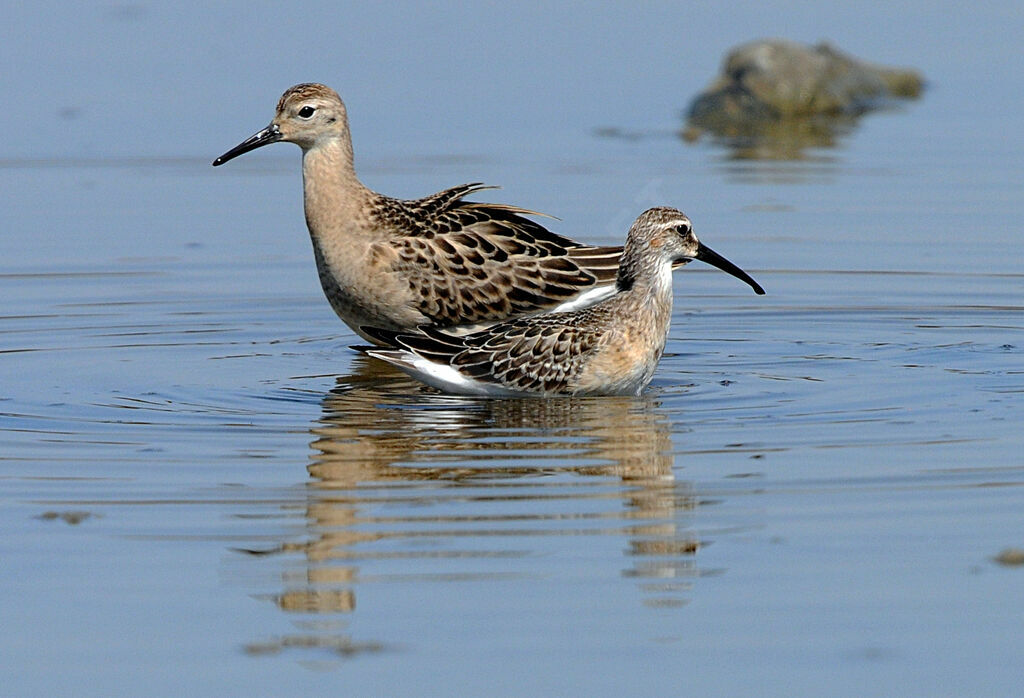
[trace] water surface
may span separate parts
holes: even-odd
[[[1021,133],[1005,124],[1024,92],[991,79],[1020,20],[1019,8],[992,8],[961,18],[962,54],[939,49],[953,21],[924,5],[903,8],[906,38],[893,42],[890,11],[840,7],[816,20],[788,9],[795,39],[829,38],[856,55],[921,68],[930,81],[923,101],[865,118],[836,144],[794,161],[739,160],[711,144],[686,145],[676,135],[686,101],[709,79],[726,47],[762,33],[735,10],[731,28],[710,8],[626,16],[605,7],[567,33],[561,10],[528,9],[516,19],[484,6],[467,49],[504,45],[493,58],[466,61],[476,92],[450,77],[448,48],[465,27],[437,18],[397,57],[368,39],[334,43],[325,27],[342,25],[331,9],[311,7],[308,21],[280,20],[271,59],[254,50],[264,30],[244,7],[185,21],[157,7],[95,8],[80,19],[91,35],[57,24],[70,56],[98,72],[60,77],[58,58],[15,56],[22,93],[36,95],[25,75],[52,82],[37,128],[0,149],[0,180],[5,192],[0,269],[0,584],[1,657],[11,695],[224,693],[481,694],[1009,694],[1018,686],[1023,569],[994,561],[1002,550],[1022,547],[1024,344]],[[266,123],[278,94],[292,81],[333,80],[350,103],[359,172],[375,189],[407,197],[478,179],[506,186],[494,199],[553,213],[558,232],[612,245],[644,207],[663,204],[684,208],[704,241],[752,273],[769,293],[760,298],[728,275],[692,264],[677,274],[671,341],[651,387],[641,398],[490,400],[443,396],[347,348],[358,339],[333,316],[318,287],[302,218],[297,148],[276,145],[213,170],[208,161]],[[410,38],[406,24],[368,10],[345,17],[346,33]],[[133,45],[137,64],[101,64],[104,41]],[[500,21],[520,40],[539,27],[525,58],[497,40]],[[679,36],[680,68],[641,38]],[[174,52],[190,49],[205,57],[204,68],[180,68]],[[36,13],[24,18],[26,42],[46,24]],[[554,51],[544,39],[556,33],[574,52]],[[650,72],[628,70],[627,55],[650,62]],[[617,25],[629,41],[598,41]],[[507,93],[535,85],[535,100]],[[609,126],[634,136],[609,139]]]

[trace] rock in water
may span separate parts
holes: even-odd
[[[804,145],[829,145],[831,136],[848,130],[857,116],[890,103],[897,98],[917,98],[923,89],[924,79],[914,70],[885,67],[864,62],[844,54],[826,43],[810,46],[782,40],[764,40],[741,45],[727,55],[721,75],[690,104],[684,138],[695,141],[705,131],[718,138],[792,138],[794,134],[814,134],[816,140]]]

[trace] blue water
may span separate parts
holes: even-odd
[[[190,4],[7,7],[11,38],[1,44],[6,136],[0,152],[0,528],[0,653],[5,695],[422,694],[1010,695],[1018,689],[1024,569],[995,562],[1001,550],[1024,547],[1024,404],[1024,197],[1019,41],[1024,11],[1012,3],[966,9],[952,4],[728,6],[450,7]],[[638,212],[661,203],[684,209],[702,240],[750,272],[769,292],[759,298],[733,278],[692,264],[678,274],[669,351],[641,399],[479,400],[441,396],[347,349],[359,340],[331,313],[318,286],[302,216],[298,148],[277,144],[213,170],[210,160],[269,122],[277,97],[290,84],[311,79],[334,85],[348,102],[359,172],[373,189],[411,197],[470,180],[502,185],[490,198],[556,215],[552,228],[580,239],[617,244]],[[862,58],[920,69],[929,81],[923,99],[865,118],[833,148],[810,149],[799,161],[740,161],[712,143],[687,144],[677,137],[688,100],[708,83],[729,46],[767,35],[832,43]]]

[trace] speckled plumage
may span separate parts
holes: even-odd
[[[590,307],[574,311],[512,319],[461,337],[429,326],[414,332],[368,327],[361,330],[391,349],[365,348],[366,353],[389,362],[418,379],[449,392],[490,395],[639,394],[649,383],[664,349],[671,318],[672,294],[671,265],[699,258],[747,282],[759,293],[764,292],[749,276],[702,244],[693,233],[688,218],[676,209],[662,207],[646,210],[630,228],[614,295]]]
[[[538,214],[515,206],[466,201],[465,196],[489,188],[477,183],[454,187],[418,200],[400,200],[368,190],[355,175],[346,109],[338,94],[324,85],[309,83],[291,87],[280,99],[272,124],[213,161],[216,166],[252,149],[278,141],[294,142],[302,148],[305,210],[322,288],[336,313],[366,340],[381,341],[361,331],[363,325],[398,330],[426,325],[464,332],[511,318],[551,311],[588,293],[587,302],[595,302],[605,288],[610,295],[622,248],[583,245],[551,231],[525,216]]]

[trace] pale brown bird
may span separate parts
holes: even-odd
[[[665,348],[672,312],[672,265],[697,258],[747,282],[758,295],[765,292],[748,274],[697,240],[688,217],[674,208],[660,207],[647,210],[636,219],[629,232],[617,276],[614,295],[591,306],[573,311],[552,313],[504,321],[463,337],[430,327],[410,332],[365,327],[362,331],[392,348],[362,348],[368,355],[382,359],[427,384],[451,393],[499,396],[556,395],[638,394],[649,384]]]

